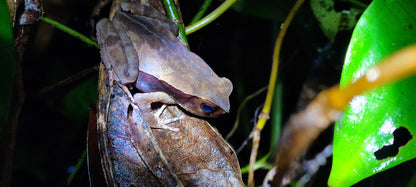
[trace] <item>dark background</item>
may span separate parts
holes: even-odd
[[[27,95],[21,114],[18,130],[12,182],[13,186],[64,186],[71,170],[79,160],[86,147],[86,133],[90,106],[96,103],[97,72],[91,74],[83,79],[41,95],[37,94],[38,90],[99,63],[100,58],[98,49],[87,45],[73,37],[44,23],[36,23],[34,27],[30,42],[27,48],[24,65],[25,88]],[[276,15],[273,19],[233,9],[229,10],[217,20],[201,30],[188,36],[189,43],[191,50],[201,56],[219,76],[227,77],[233,82],[234,90],[231,96],[231,113],[217,119],[210,119],[209,122],[225,136],[231,129],[234,123],[237,109],[244,98],[248,95],[267,85],[270,73],[274,43],[281,24],[294,2],[276,1],[279,7],[275,9]],[[300,98],[302,89],[305,85],[315,92],[338,82],[344,57],[352,31],[339,32],[334,42],[329,41],[322,32],[316,19],[311,11],[309,3],[305,3],[289,29],[283,44],[279,69],[279,81],[283,82],[283,123],[294,112],[304,107],[309,98]],[[44,0],[44,16],[54,19],[87,36],[91,36],[90,15],[96,2],[76,0],[48,1]],[[251,131],[254,111],[264,103],[265,93],[250,101],[241,114],[241,123],[237,132],[230,140],[231,146],[238,148]],[[384,173],[375,175],[379,177],[367,179],[360,185],[367,186],[382,184],[397,184],[406,185],[413,172],[398,172],[406,169],[414,171],[414,161],[410,161]],[[202,4],[202,0],[180,0],[184,22],[188,23]],[[85,161],[70,186],[88,186],[88,176]],[[315,186],[325,186],[330,171],[330,158],[328,163],[311,183]],[[269,151],[270,131],[270,124],[263,130],[259,156],[263,156]],[[332,128],[320,137],[311,153],[318,151],[331,142],[332,136]],[[249,163],[250,146],[238,154],[241,168]],[[350,8],[347,3],[337,3],[336,6],[341,10]],[[260,171],[255,174],[261,182],[266,171]],[[210,7],[209,12],[221,4],[215,0]],[[242,175],[245,182],[247,175]]]

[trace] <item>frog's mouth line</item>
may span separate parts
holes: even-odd
[[[164,81],[160,80],[153,76],[147,73],[140,71],[136,82],[134,86],[133,85],[129,86],[133,88],[131,91],[132,95],[136,93],[141,93],[160,92],[164,92],[171,96],[172,97],[179,103],[187,102],[191,98],[195,96],[191,95],[190,95],[183,92],[175,88]]]
[[[190,101],[194,96],[187,94],[186,94],[181,91],[177,89],[176,89],[165,82],[158,79],[144,72],[140,72],[137,81],[134,83],[130,83],[124,84],[128,89],[131,98],[133,98],[133,95],[140,93],[163,92],[164,92],[173,97],[178,104],[174,104],[176,105],[185,113],[192,116],[197,116],[184,109],[181,105],[180,107],[180,103],[192,102]],[[151,103],[151,106],[152,110],[156,110],[163,106],[166,103],[158,102],[153,102],[155,103]]]
[[[225,111],[214,103],[192,95],[187,94],[177,89],[165,82],[149,74],[140,71],[136,82],[132,83],[124,84],[129,90],[131,96],[138,93],[164,92],[173,98],[181,110],[188,114],[192,116],[204,117],[217,117],[225,113]],[[165,103],[156,102],[155,101],[153,110],[158,108]],[[203,110],[203,106],[211,106],[210,111],[208,112]]]

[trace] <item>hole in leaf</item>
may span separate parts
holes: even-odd
[[[398,127],[393,133],[394,140],[392,145],[388,145],[384,146],[380,149],[374,152],[374,154],[377,160],[381,160],[389,157],[393,157],[397,155],[400,147],[406,145],[412,138],[412,136],[408,129],[404,127]]]

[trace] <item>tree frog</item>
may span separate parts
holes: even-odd
[[[148,102],[158,102],[170,104],[178,104],[186,110],[196,115],[204,117],[216,117],[229,111],[230,106],[229,101],[229,96],[232,90],[232,83],[226,78],[220,78],[215,73],[200,57],[186,48],[176,36],[178,30],[176,25],[164,15],[150,7],[143,5],[139,6],[135,4],[127,2],[121,2],[121,11],[117,11],[112,20],[104,19],[100,20],[97,24],[97,37],[103,62],[106,68],[112,68],[118,78],[118,82],[131,88],[136,88],[141,92],[145,94],[136,99],[146,97]]]

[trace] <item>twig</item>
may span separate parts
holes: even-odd
[[[252,94],[251,94],[244,99],[241,103],[237,111],[237,114],[235,122],[233,127],[231,131],[227,134],[226,139],[227,140],[234,134],[237,129],[239,125],[239,121],[241,113],[242,110],[249,100],[250,100],[257,96],[265,91],[266,91],[267,87],[264,87],[259,90]]]
[[[414,45],[403,49],[386,58],[376,66],[371,68],[361,77],[353,83],[341,89],[336,85],[327,90],[320,92],[305,110],[291,116],[281,138],[281,145],[276,160],[277,172],[272,182],[273,186],[281,185],[281,181],[290,168],[292,162],[301,156],[307,148],[318,136],[321,132],[327,128],[340,116],[340,112],[344,109],[352,98],[365,92],[391,82],[406,78],[416,73],[416,45]]]
[[[239,154],[248,143],[253,137],[256,130],[255,127],[256,129],[255,123],[256,125],[258,117],[259,115],[261,107],[262,109],[262,104],[261,106],[257,107],[255,111],[253,119],[254,119],[253,123],[253,125],[254,123],[253,128],[250,134],[249,135],[240,146],[237,150],[236,153]]]
[[[98,71],[99,67],[99,64],[94,66],[83,70],[73,75],[55,83],[51,85],[45,87],[39,90],[37,94],[40,95],[42,95],[48,92],[58,88],[69,84],[81,79],[82,78],[94,72]]]
[[[98,48],[97,42],[93,41],[84,35],[56,21],[46,17],[41,17],[41,20],[46,23],[50,24],[50,25],[59,29],[69,34],[74,37],[79,39],[85,43],[89,45],[91,45],[97,48]]]
[[[207,25],[213,21],[225,12],[233,4],[238,0],[226,0],[216,9],[208,15],[202,19],[195,23],[191,25],[186,27],[186,33],[187,35],[191,34],[196,31],[202,28]]]
[[[271,154],[271,152],[270,152],[264,156],[256,161],[256,162],[254,166],[254,170],[262,169],[266,169],[269,170],[273,168],[273,165],[267,162],[267,161],[269,158]],[[249,172],[249,165],[247,165],[241,168],[241,173],[244,174]]]
[[[82,154],[79,158],[75,166],[74,170],[69,176],[67,179],[67,186],[71,185],[72,182],[75,176],[78,172],[85,162],[87,154],[87,150],[84,150]]]
[[[201,19],[201,18],[205,13],[208,8],[211,4],[213,0],[205,0],[203,4],[196,15],[195,16],[191,21],[189,24],[190,25],[194,24],[195,23],[199,20]]]
[[[267,94],[264,106],[258,122],[256,126],[256,130],[259,131],[254,133],[253,142],[253,146],[252,151],[250,157],[250,169],[249,173],[248,182],[249,187],[254,187],[255,183],[254,182],[254,168],[255,160],[256,162],[257,151],[258,145],[254,144],[259,143],[260,139],[260,131],[263,129],[266,122],[268,120],[275,88],[277,77],[278,68],[280,52],[281,46],[286,32],[293,18],[300,7],[303,4],[304,0],[297,0],[297,1],[291,10],[288,16],[284,22],[276,41],[273,57],[272,71],[271,72],[269,83]]]
[[[180,16],[177,8],[173,0],[162,0],[163,5],[165,10],[168,17],[174,21],[179,28],[179,38],[187,45],[188,45],[187,36],[186,38],[185,29],[182,20]]]

